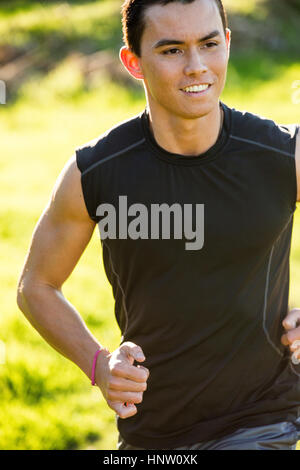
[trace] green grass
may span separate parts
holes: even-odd
[[[229,0],[223,0],[224,7],[231,12],[235,13],[248,15],[253,14],[257,14],[257,11],[261,12],[263,8],[263,4],[262,6],[264,0],[249,0],[245,1]]]
[[[107,1],[71,2],[23,2],[4,2],[0,9],[0,33],[7,43],[23,48],[27,43],[31,45],[42,45],[47,53],[47,46],[51,49],[63,41],[65,46],[71,46],[84,50],[84,46],[91,43],[91,38],[96,42],[98,47],[113,47],[116,43],[116,34],[120,39],[119,14],[121,2],[117,0],[105,0]]]
[[[6,344],[6,363],[0,366],[0,388],[3,399],[0,411],[0,449],[116,449],[117,436],[114,413],[106,404],[98,389],[91,387],[89,381],[78,368],[47,345],[19,311],[16,304],[16,285],[33,229],[47,201],[58,174],[76,147],[98,135],[111,126],[139,112],[145,105],[142,89],[126,89],[101,77],[89,90],[85,89],[80,72],[71,62],[61,57],[48,75],[32,75],[19,92],[19,100],[0,108],[1,147],[0,162],[0,274],[1,296],[0,339]],[[247,57],[233,56],[228,75],[228,82],[222,98],[229,106],[254,112],[272,118],[281,123],[299,122],[300,106],[292,103],[292,83],[300,77],[300,64],[287,59],[277,60],[260,52]],[[105,276],[101,258],[101,249],[97,229],[78,265],[63,289],[65,296],[76,307],[95,336],[112,351],[118,346],[121,334],[114,318],[114,306],[111,288]],[[6,2],[6,8],[0,8],[0,33],[11,34],[6,23],[13,21],[18,34],[14,41],[35,39],[37,28],[43,34],[56,28],[61,34],[68,34],[61,24],[54,21],[54,14],[59,2],[51,2],[47,10],[52,15],[44,15],[38,2],[20,2]],[[113,18],[117,2],[74,2],[70,10],[75,40],[92,35],[96,43],[117,45],[120,35],[114,38],[107,27],[107,43],[98,31],[94,32],[95,22],[104,27],[106,21],[116,29]],[[300,215],[296,210],[291,260],[291,304],[300,306],[300,291],[297,287],[300,282]],[[70,32],[70,46],[74,44]]]

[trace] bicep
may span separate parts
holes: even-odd
[[[40,218],[34,231],[29,251],[26,259],[21,278],[26,281],[46,284],[59,289],[69,276],[75,267],[80,257],[91,238],[95,225],[88,215],[84,202],[80,179],[80,173],[72,156],[57,180],[48,204]]]

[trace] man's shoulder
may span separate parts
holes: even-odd
[[[115,125],[93,139],[76,148],[75,150],[77,165],[82,173],[86,171],[103,160],[114,156],[120,153],[120,154],[127,149],[139,144],[143,139],[143,134],[141,122],[143,112]]]
[[[277,150],[281,153],[286,153],[294,157],[296,137],[299,125],[294,123],[279,123],[272,119],[246,110],[241,110],[233,108],[229,108],[231,112],[231,126],[230,131],[231,137],[242,142],[248,142],[259,147],[264,147]]]

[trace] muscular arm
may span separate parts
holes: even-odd
[[[66,165],[56,183],[49,202],[38,222],[34,232],[31,244],[19,282],[17,301],[19,307],[29,321],[51,346],[78,365],[89,378],[91,374],[92,359],[95,352],[99,347],[99,343],[89,331],[77,311],[66,299],[62,293],[62,285],[70,275],[91,238],[95,224],[89,217],[84,203],[80,179],[80,174],[73,156]]]
[[[90,379],[94,354],[101,345],[88,329],[79,314],[63,295],[61,286],[70,275],[91,238],[95,225],[88,215],[83,198],[79,171],[74,157],[72,157],[63,170],[56,183],[49,203],[45,209],[35,229],[30,247],[19,282],[17,300],[19,307],[33,326],[52,347],[79,366]],[[140,362],[145,360],[142,348],[131,342],[125,342],[117,350],[112,353],[105,349],[101,351],[97,363],[95,376],[96,382],[109,406],[123,418],[127,418],[137,413],[136,403],[140,403],[147,387],[148,369],[140,365],[134,366],[134,360]]]

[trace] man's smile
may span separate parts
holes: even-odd
[[[212,85],[207,83],[205,84],[201,84],[188,86],[181,89],[181,91],[182,91],[187,94],[197,95],[205,93],[211,86]]]

